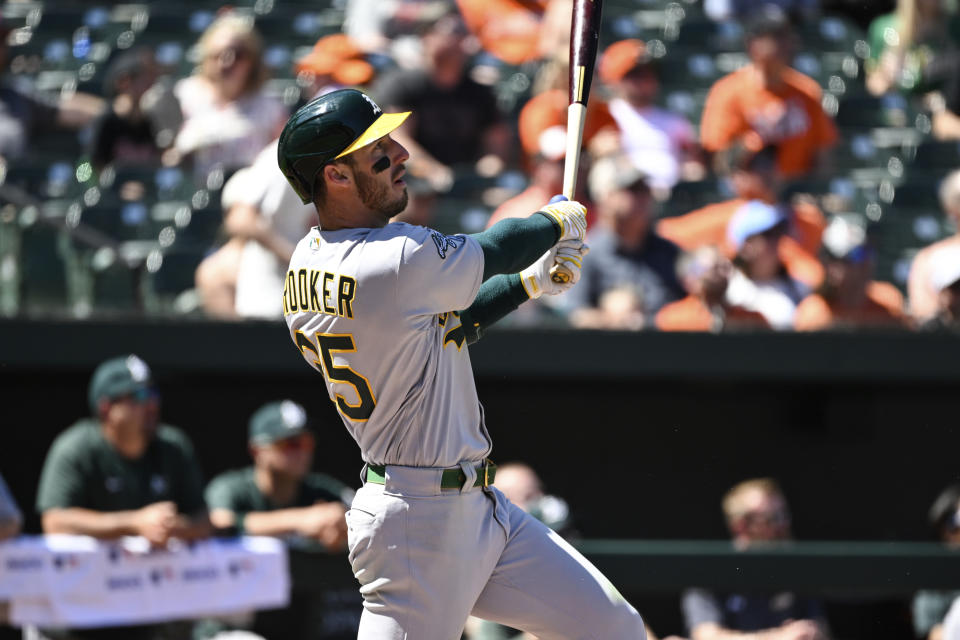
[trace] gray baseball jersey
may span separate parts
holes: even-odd
[[[476,391],[465,337],[456,311],[471,305],[483,280],[484,256],[477,241],[462,235],[446,236],[427,228],[394,222],[382,228],[358,228],[324,231],[314,228],[299,243],[291,259],[283,295],[284,315],[293,340],[310,366],[323,373],[329,394],[368,464],[426,467],[452,467],[463,461],[479,461],[490,453],[491,444]]]

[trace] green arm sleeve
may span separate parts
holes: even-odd
[[[481,245],[485,259],[483,278],[484,282],[495,275],[517,273],[533,263],[557,242],[561,231],[558,225],[545,214],[541,214],[522,219],[506,219],[497,223],[485,231],[471,236]]]
[[[472,344],[478,341],[487,328],[511,312],[528,299],[528,295],[522,285],[519,274],[499,275],[488,280],[481,286],[473,303],[468,309],[460,312],[461,322],[468,344]]]

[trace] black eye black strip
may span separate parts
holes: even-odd
[[[387,156],[383,156],[376,162],[372,166],[372,171],[375,173],[380,173],[386,170],[390,167],[390,161]]]

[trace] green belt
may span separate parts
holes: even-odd
[[[453,489],[460,490],[466,481],[467,477],[463,470],[459,467],[444,469],[441,476],[441,489]],[[485,460],[476,466],[477,476],[473,486],[485,487],[493,484],[496,473],[496,466],[491,460]],[[372,465],[367,466],[366,481],[375,484],[385,484],[386,476],[386,466]]]

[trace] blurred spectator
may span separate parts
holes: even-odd
[[[960,590],[945,591],[923,590],[915,595],[912,605],[913,622],[916,637],[928,640],[942,640],[950,635],[944,635],[945,620],[952,605],[960,596]],[[939,541],[954,549],[960,548],[960,485],[954,484],[949,486],[938,495],[929,511],[928,519]]]
[[[664,306],[656,315],[656,325],[658,329],[668,331],[720,332],[730,330],[759,329],[769,329],[769,324],[761,314],[729,303],[726,296],[732,265],[718,249],[709,246],[698,248],[680,257],[677,268],[679,277],[689,295],[683,299]]]
[[[107,111],[93,123],[93,135],[88,153],[95,168],[100,169],[109,164],[159,164],[162,151],[173,143],[172,136],[164,141],[160,121],[180,120],[179,106],[175,100],[161,100],[156,91],[158,75],[157,67],[151,49],[139,48],[121,53],[109,66],[103,88],[109,101]],[[154,114],[153,109],[161,105],[165,109],[174,109],[174,114]]]
[[[81,92],[60,92],[55,95],[44,94],[35,90],[31,83],[22,77],[13,77],[8,73],[9,37],[11,29],[0,15],[0,159],[12,160],[19,157],[28,150],[31,136],[56,126],[71,128],[83,127],[103,112],[105,106],[102,98]]]
[[[805,286],[790,276],[778,254],[778,245],[787,230],[787,220],[782,208],[754,200],[742,205],[733,216],[728,226],[727,233],[728,244],[735,249],[734,268],[727,290],[727,302],[762,314],[772,328],[779,330],[792,329],[796,304],[809,292]]]
[[[960,640],[960,596],[953,603],[947,615],[944,620],[942,636],[942,640]],[[935,637],[933,640],[940,640]]]
[[[819,167],[826,150],[836,141],[837,133],[834,124],[821,107],[821,89],[815,81],[788,66],[794,54],[794,36],[785,15],[774,7],[767,7],[756,15],[746,27],[746,46],[750,64],[718,80],[709,92],[701,120],[701,142],[708,152],[722,151],[741,138],[747,147],[756,150],[768,145],[776,145],[778,152],[778,167],[784,178],[803,175]]]
[[[908,282],[908,296],[910,312],[914,319],[921,323],[930,319],[937,312],[939,292],[933,287],[931,277],[931,258],[943,248],[952,247],[960,247],[960,232],[941,240],[919,251],[912,261]],[[939,191],[940,204],[948,220],[960,230],[960,170],[955,170],[943,179]]]
[[[930,285],[937,293],[935,314],[921,326],[929,330],[946,329],[955,330],[960,329],[960,247],[948,246],[940,249],[930,257]]]
[[[736,198],[707,206],[684,215],[660,220],[657,226],[658,233],[686,250],[713,245],[722,248],[729,257],[734,256],[734,248],[727,245],[727,227],[734,214],[748,201],[757,200],[772,204],[777,204],[782,181],[776,166],[776,148],[766,147],[758,151],[753,151],[738,143],[725,153],[725,171],[729,172],[729,179]],[[789,216],[788,230],[778,243],[778,254],[791,276],[812,288],[819,286],[823,278],[823,269],[817,258],[822,232],[826,225],[822,212],[810,198],[802,197],[782,205]]]
[[[273,140],[259,153],[251,166],[239,170],[225,183],[221,198],[224,211],[224,228],[228,241],[199,265],[196,275],[196,284],[205,314],[223,318],[282,318],[282,304],[275,292],[283,290],[283,279],[295,245],[316,221],[316,212],[312,204],[304,206],[277,166],[277,141]],[[336,89],[370,82],[375,71],[346,35],[334,34],[320,39],[306,56],[297,61],[295,68],[303,85],[303,95],[308,99]]]
[[[254,464],[244,469],[223,473],[212,480],[206,490],[206,499],[213,525],[220,529],[230,529],[240,534],[289,537],[306,539],[319,543],[328,550],[339,551],[345,549],[346,539],[345,505],[352,499],[352,491],[340,482],[327,475],[311,471],[315,447],[315,438],[309,427],[306,413],[302,406],[289,399],[263,405],[251,417],[248,427],[248,443]]]
[[[599,76],[614,92],[608,107],[620,130],[622,148],[636,167],[647,175],[652,188],[666,192],[681,178],[695,180],[703,177],[705,170],[698,153],[699,149],[692,125],[683,117],[656,106],[659,90],[659,81],[655,64],[649,56],[644,41],[633,39],[617,41],[604,51],[599,64]]]
[[[416,68],[422,58],[420,35],[425,25],[429,25],[455,8],[455,0],[347,0],[343,28],[343,32],[364,52],[378,54],[392,59],[404,68]]]
[[[412,111],[413,115],[392,136],[410,152],[411,159],[407,164],[408,174],[420,181],[410,180],[410,205],[401,219],[417,224],[428,224],[436,194],[449,191],[454,182],[454,168],[467,166],[483,175],[495,175],[505,165],[509,143],[509,131],[499,116],[495,97],[490,88],[476,83],[467,74],[468,57],[464,47],[466,33],[460,19],[454,15],[448,15],[434,23],[422,38],[427,63],[424,69],[395,71],[384,74],[375,85],[374,93],[385,111]]]
[[[188,540],[206,537],[211,532],[203,497],[203,488],[200,468],[189,440],[179,429],[158,423],[159,401],[148,365],[135,355],[109,359],[98,366],[92,377],[89,389],[89,403],[94,417],[80,420],[56,438],[47,454],[37,492],[37,509],[41,514],[44,533],[77,534],[109,539],[125,536],[143,536],[153,545],[163,548],[172,537]],[[100,631],[84,630],[80,636],[86,638],[154,639],[163,627],[153,625]]]
[[[591,253],[582,270],[580,283],[566,294],[564,303],[571,309],[570,320],[575,326],[589,328],[636,329],[648,322],[663,305],[681,297],[684,293],[674,271],[679,249],[672,243],[656,234],[652,229],[653,201],[651,190],[644,176],[630,164],[620,167],[609,161],[598,164],[591,175],[591,181],[600,184],[593,178],[602,170],[612,172],[612,183],[606,187],[593,189],[597,199],[598,223],[588,237]]]
[[[557,88],[532,97],[522,108],[518,118],[518,132],[531,182],[524,191],[503,203],[495,211],[487,223],[488,228],[504,218],[526,217],[549,201],[552,196],[562,193],[566,150],[566,115],[568,104],[567,93]],[[589,149],[596,137],[616,132],[616,124],[602,101],[590,101],[583,133],[583,149]],[[590,165],[589,153],[585,150],[581,157],[580,174],[574,199],[584,203],[588,210],[588,223],[592,223],[593,209],[586,191],[586,178]]]
[[[0,477],[0,541],[17,536],[19,534],[22,524],[22,514],[1,475]]]
[[[254,463],[251,467],[225,472],[212,480],[206,490],[206,500],[214,527],[239,535],[258,535],[282,537],[292,546],[312,551],[342,552],[346,547],[347,526],[344,515],[353,492],[342,483],[327,475],[311,471],[315,447],[315,439],[302,406],[289,399],[265,404],[251,416],[248,426],[248,446]],[[259,613],[245,624],[219,624],[206,620],[202,627],[204,636],[227,628],[246,627],[266,638],[288,638],[297,639],[326,637],[320,628],[333,626],[322,621],[324,604],[322,594],[315,591],[299,591],[294,584],[290,605],[284,609]]]
[[[956,49],[960,41],[960,22],[946,0],[898,0],[896,11],[873,19],[868,31],[869,57],[866,62],[866,86],[873,95],[881,95],[891,90],[924,92],[937,87],[956,73]]]
[[[540,44],[541,26],[548,3],[547,0],[457,0],[457,5],[469,30],[478,38],[483,49],[510,65],[517,65],[539,59],[542,53]]]
[[[374,67],[366,60],[362,51],[350,37],[344,34],[333,34],[320,38],[315,44],[312,50],[295,63],[295,69],[298,75],[298,83],[304,87],[303,94],[308,100],[325,93],[341,88],[365,86],[371,82],[375,74]]]
[[[744,637],[744,633],[766,640],[823,640],[827,633],[822,605],[819,601],[788,592],[774,594],[740,593],[717,593],[702,589],[690,589],[683,594],[682,603],[684,618],[692,640],[724,640]],[[745,480],[728,491],[723,500],[723,511],[735,547],[741,550],[756,546],[781,544],[791,538],[790,516],[786,500],[778,484],[771,478]]]
[[[747,20],[768,5],[776,6],[788,15],[796,23],[814,18],[818,13],[820,8],[818,0],[704,0],[703,4],[705,14],[711,19],[717,21],[724,21],[728,20],[743,21]]]
[[[893,284],[871,280],[875,270],[875,251],[869,243],[864,222],[857,223],[838,216],[828,226],[824,233],[822,257],[825,269],[825,279],[819,290],[804,298],[796,309],[795,328],[802,331],[875,327],[904,327],[903,296]]]
[[[263,43],[250,20],[229,12],[214,21],[201,36],[198,45],[201,61],[198,73],[179,81],[174,89],[182,110],[184,121],[175,141],[175,151],[192,160],[195,174],[202,181],[214,167],[228,171],[249,165],[266,145],[278,136],[289,114],[280,101],[263,93],[263,86],[267,78],[267,69],[262,59]]]

